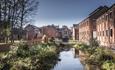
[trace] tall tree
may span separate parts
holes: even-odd
[[[1,33],[3,32],[5,36],[5,37],[9,38],[7,37],[11,36],[12,43],[13,41],[13,33],[14,35],[13,30],[15,28],[20,28],[21,32],[20,36],[21,34],[22,36],[23,25],[27,23],[25,22],[30,20],[26,18],[31,17],[32,14],[33,16],[33,11],[34,13],[36,9],[37,11],[38,3],[39,3],[38,0],[0,0],[0,25],[1,29],[3,29]]]

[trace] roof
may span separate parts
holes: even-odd
[[[73,27],[75,27],[79,26],[79,24],[73,24]]]
[[[90,19],[90,18],[94,18],[92,19],[97,18],[100,16],[105,12],[108,11],[109,8],[106,6],[99,6],[99,7],[89,14],[89,16],[85,18],[85,19],[80,22],[81,23]]]
[[[33,29],[38,29],[39,31],[40,28],[36,26],[29,24],[24,28],[26,31],[28,27],[31,27]]]
[[[99,6],[99,7],[89,14],[89,16],[91,16],[98,13],[99,12],[104,9],[106,9],[107,11],[108,7],[106,6]]]
[[[115,3],[109,8],[110,9],[115,6]]]

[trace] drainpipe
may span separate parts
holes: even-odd
[[[108,16],[108,20],[107,18],[108,22],[107,20],[108,24],[108,29],[109,41],[109,47],[111,50],[110,41],[110,23],[109,25],[110,20],[109,13]]]
[[[112,21],[113,22],[113,36],[114,36],[114,43],[113,46],[115,46],[115,5],[112,10],[113,10],[112,17],[114,18],[112,20],[114,20]],[[114,48],[115,48],[115,47]]]

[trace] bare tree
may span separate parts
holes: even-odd
[[[6,38],[6,41],[8,41],[8,37],[11,36],[11,41],[13,42],[14,41],[13,36],[14,32],[13,34],[13,29],[16,28],[20,28],[21,32],[20,37],[22,35],[23,25],[27,22],[25,21],[29,21],[30,20],[26,18],[31,17],[32,14],[33,16],[33,11],[34,13],[36,9],[37,11],[38,3],[39,3],[38,0],[0,0],[0,25],[2,26],[0,26],[3,30],[2,31],[4,34]]]

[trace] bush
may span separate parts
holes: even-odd
[[[88,52],[89,56],[90,54],[89,58],[88,58],[84,61],[88,64],[92,64],[94,65],[103,66],[101,67],[105,70],[115,70],[115,59],[114,54],[111,53],[113,52],[107,49],[101,48],[98,41],[96,40],[98,39],[93,39],[89,41],[91,43],[88,45],[82,43],[78,44],[77,43],[74,47],[84,52]]]
[[[0,59],[0,70],[4,70],[2,69],[7,68],[9,70],[39,70],[37,69],[42,70],[46,70],[46,68],[50,68],[54,65],[54,61],[58,60],[57,59],[56,47],[47,45],[48,44],[43,44],[35,45],[30,47],[26,44],[21,44],[17,47],[19,48],[16,48],[12,49],[9,53],[5,54],[5,57]]]
[[[88,45],[84,43],[79,43],[74,46],[76,48],[84,52],[87,52],[91,55],[95,52],[96,48],[100,47],[99,46],[99,41],[98,43],[97,39],[92,39],[89,41],[89,45]]]
[[[91,46],[87,49],[88,53],[90,53],[91,56],[94,52],[95,54],[96,49],[100,46],[99,43],[96,38],[95,39],[91,39],[89,42],[89,46]]]
[[[90,47],[94,47],[95,49],[100,46],[99,43],[99,42],[96,38],[94,39],[90,39],[89,44]]]
[[[102,62],[102,56],[104,55],[104,51],[102,49],[98,48],[94,51],[94,53],[90,55],[89,60],[88,58],[86,62],[89,64],[96,64],[100,65]]]
[[[77,43],[74,47],[77,49],[81,50],[82,51],[86,51],[89,47],[89,46],[83,43],[79,43],[78,45]]]
[[[105,61],[102,66],[102,69],[107,70],[115,70],[115,62],[108,60],[110,61]]]
[[[19,58],[20,57],[24,58],[30,56],[29,46],[26,44],[20,44],[16,52],[16,54]]]
[[[100,66],[106,61],[113,61],[114,60],[112,55],[106,53],[105,49],[98,47],[100,48],[97,48],[93,54],[86,60],[86,63],[91,64],[101,65]]]

